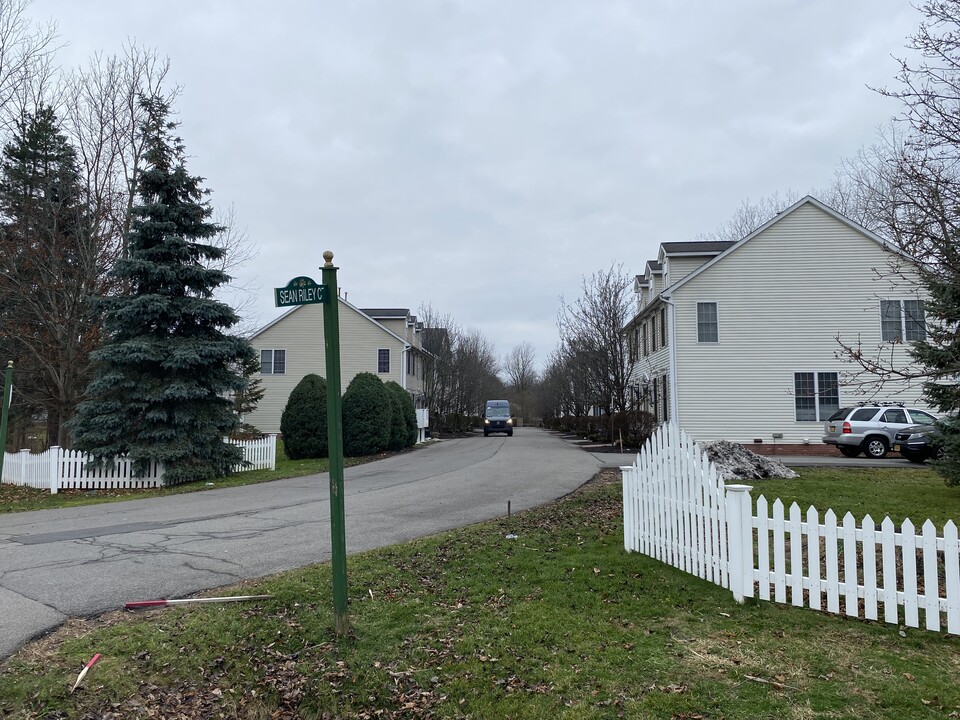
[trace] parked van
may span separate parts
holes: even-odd
[[[505,433],[509,436],[513,436],[513,421],[508,400],[488,400],[486,404],[483,422],[484,424],[484,436],[487,437],[490,433],[499,432]]]

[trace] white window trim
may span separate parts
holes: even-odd
[[[286,348],[263,348],[259,350],[259,360],[261,364],[260,374],[269,376],[286,374],[287,361],[286,354]],[[284,371],[280,373],[274,372],[275,364],[275,352],[280,351],[284,352]],[[271,352],[271,370],[269,373],[263,371],[263,352]]]
[[[791,393],[794,405],[793,410],[794,422],[801,423],[825,422],[828,418],[829,414],[825,417],[821,417],[819,397],[820,392],[819,387],[819,374],[834,374],[837,378],[837,395],[838,407],[843,407],[841,379],[841,371],[834,369],[816,369],[804,368],[795,370],[791,373]],[[814,407],[816,420],[803,420],[797,419],[796,394],[796,375],[801,373],[812,373],[814,381]]]
[[[392,359],[391,355],[390,348],[377,348],[377,374],[383,375],[390,374],[392,365]],[[383,372],[380,368],[380,353],[385,351],[387,354],[387,370]]]
[[[899,343],[904,344],[916,342],[916,340],[907,340],[907,313],[904,306],[904,302],[909,301],[920,302],[922,307],[922,299],[915,297],[901,297],[885,297],[881,298],[877,305],[880,330],[881,342],[886,343]],[[889,340],[883,337],[884,329],[883,302],[898,302],[900,311],[900,338]],[[924,308],[924,340],[927,336],[926,327],[926,314]]]
[[[694,323],[697,345],[706,345],[711,346],[720,344],[720,335],[719,331],[720,321],[719,302],[715,300],[696,300],[694,308]],[[716,312],[716,318],[717,340],[700,340],[699,306],[702,304],[711,304],[715,306]]]

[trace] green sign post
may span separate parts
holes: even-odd
[[[3,393],[0,397],[0,478],[2,478],[4,459],[8,428],[9,411],[12,398],[11,392],[12,388],[13,360],[10,360],[7,365],[3,387]]]
[[[344,496],[340,350],[338,310],[337,269],[333,264],[333,252],[326,251],[322,254],[326,264],[322,267],[322,284],[318,285],[309,277],[299,277],[290,281],[286,287],[275,289],[276,307],[318,303],[323,304],[323,309],[327,391],[330,514],[331,520],[332,577],[335,633],[340,637],[348,633],[345,522]]]

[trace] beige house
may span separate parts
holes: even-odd
[[[907,367],[909,342],[926,336],[922,287],[903,257],[881,238],[808,195],[738,242],[675,242],[661,244],[657,259],[649,261],[635,282],[637,313],[625,328],[633,368],[631,388],[634,405],[652,411],[661,421],[674,420],[699,442],[723,439],[744,443],[820,444],[824,421],[836,408],[871,399],[921,405],[921,384],[890,381],[876,394],[868,394],[852,375],[856,367],[843,359],[839,340]],[[891,272],[893,262],[901,268],[901,274]]]
[[[364,311],[339,297],[339,314],[341,357],[341,392],[345,391],[351,380],[360,372],[373,372],[385,382],[394,381],[411,393],[416,407],[424,407],[423,387],[424,355],[421,342],[423,327],[407,309],[379,309]],[[257,409],[244,419],[265,433],[279,433],[281,416],[290,393],[305,375],[313,373],[326,377],[323,313],[323,304],[307,304],[294,307],[252,335],[250,339],[260,358],[261,368],[260,377],[265,394]]]

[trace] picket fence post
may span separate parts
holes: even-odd
[[[50,454],[50,490],[51,494],[57,494],[59,489],[60,454],[61,448],[58,446],[51,446],[49,450]]]
[[[726,513],[728,542],[729,586],[736,602],[742,604],[747,596],[753,597],[753,552],[752,513],[750,491],[753,486],[733,484],[725,486]]]

